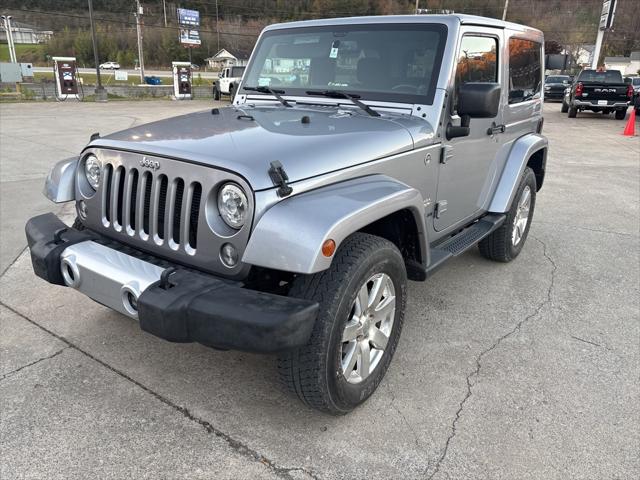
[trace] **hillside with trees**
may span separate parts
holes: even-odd
[[[150,66],[166,66],[173,60],[188,60],[189,52],[178,44],[176,6],[200,10],[202,46],[191,51],[194,63],[202,64],[205,58],[224,48],[243,56],[250,52],[261,29],[270,23],[319,18],[363,15],[406,14],[414,13],[415,0],[248,0],[186,0],[179,2],[166,0],[166,26],[162,0],[143,0],[144,14],[144,41],[145,63]],[[12,14],[15,20],[56,32],[51,42],[31,55],[37,57],[20,60],[45,63],[48,55],[75,55],[83,65],[93,65],[93,56],[88,21],[87,0],[3,0],[2,14]],[[545,32],[548,52],[555,53],[564,47],[575,52],[581,44],[594,44],[602,0],[510,0],[507,20],[538,27]],[[93,0],[99,43],[101,61],[114,60],[125,66],[132,66],[137,56],[134,10],[135,0]],[[613,31],[606,33],[603,55],[627,55],[634,50],[640,50],[640,18],[636,0],[619,0]],[[420,8],[452,10],[456,12],[500,18],[505,0],[420,0]]]

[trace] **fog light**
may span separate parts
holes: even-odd
[[[233,245],[229,243],[225,243],[221,248],[220,255],[221,260],[225,266],[229,267],[233,267],[237,264],[238,260],[238,253],[236,249]]]
[[[88,215],[88,208],[85,201],[84,200],[80,200],[78,206],[78,211],[79,215],[82,219],[86,219]]]

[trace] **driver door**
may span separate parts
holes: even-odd
[[[434,227],[437,232],[470,220],[479,213],[485,204],[492,186],[500,172],[497,165],[497,154],[502,142],[502,133],[488,134],[491,128],[502,124],[502,107],[495,118],[473,118],[470,122],[470,135],[443,141],[443,154],[439,169],[436,210],[434,214]],[[505,87],[502,81],[502,51],[503,33],[494,29],[484,29],[480,27],[465,27],[459,43],[450,106],[450,121],[452,125],[460,125],[461,120],[457,113],[457,92],[461,84],[468,82],[502,83],[501,100],[502,105]]]

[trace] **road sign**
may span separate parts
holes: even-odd
[[[115,72],[115,80],[120,81],[127,81],[128,79],[128,73],[127,71],[117,70]]]
[[[604,30],[608,29],[612,27],[615,14],[616,4],[617,6],[617,0],[604,0],[601,14],[600,18],[599,29]]]

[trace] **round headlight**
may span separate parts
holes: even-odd
[[[93,189],[96,191],[99,185],[102,167],[101,163],[95,155],[89,155],[85,160],[84,171],[85,169],[85,175],[88,182]]]
[[[243,190],[237,184],[227,183],[219,190],[218,197],[218,208],[221,216],[227,225],[235,229],[241,228],[245,224],[248,208],[248,200]]]

